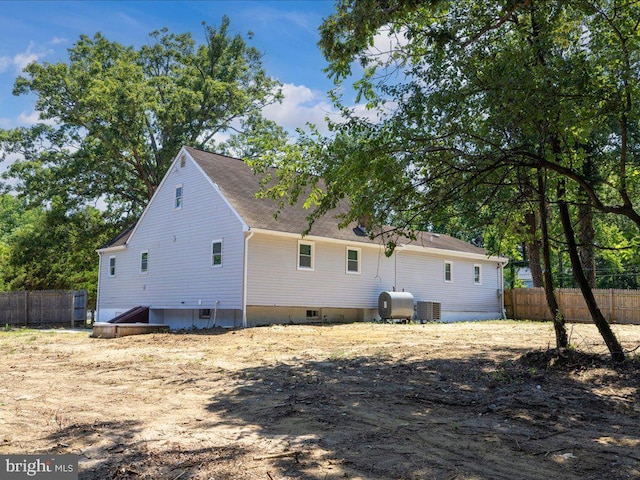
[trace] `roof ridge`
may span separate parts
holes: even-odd
[[[188,150],[195,150],[195,151],[207,154],[214,155],[227,158],[232,160],[236,160],[245,163],[247,162],[243,159],[237,157],[233,157],[225,154],[214,152],[190,146],[184,145],[185,146],[182,146]]]

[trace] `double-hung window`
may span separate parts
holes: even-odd
[[[222,252],[222,240],[215,240],[212,242],[211,259],[211,263],[212,267],[222,267],[222,259],[223,261]]]
[[[114,256],[110,256],[109,259],[109,276],[113,277],[116,273],[116,257]]]
[[[445,261],[444,264],[444,281],[447,283],[452,283],[453,281],[453,262],[449,261]]]
[[[175,186],[175,192],[174,209],[180,209],[182,208],[183,200],[183,186],[184,185],[180,184]]]
[[[300,270],[314,270],[314,246],[313,242],[303,241],[298,241],[298,259],[297,268]]]
[[[140,264],[140,273],[144,273],[143,274],[148,272],[148,251],[143,251],[142,253],[141,251]]]
[[[346,273],[353,274],[360,274],[360,266],[361,248],[347,247],[346,254]]]
[[[481,285],[482,283],[481,269],[481,265],[476,264],[475,266],[474,264],[474,284],[477,285]]]

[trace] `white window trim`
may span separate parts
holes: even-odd
[[[175,184],[174,193],[174,210],[181,210],[183,205],[184,195],[184,191],[183,184],[181,183],[176,185]],[[178,198],[180,199],[180,205],[177,205]],[[178,197],[178,193],[178,189],[180,189],[180,197]]]
[[[482,285],[482,265],[478,264],[474,264],[473,269],[474,281],[474,285]],[[475,275],[475,271],[477,267],[478,269],[478,280],[476,281]]]
[[[115,254],[111,256],[109,256],[108,265],[108,269],[109,277],[115,277],[116,273],[117,263]],[[111,262],[113,259],[113,272],[112,269]]]
[[[357,247],[346,247],[345,258],[345,270],[346,274],[357,275],[361,274],[361,263],[362,259],[361,248]],[[357,251],[357,271],[349,271],[349,251]]]
[[[296,260],[297,270],[310,271],[314,271],[315,267],[315,244],[311,241],[307,241],[299,240],[298,243],[296,253]],[[301,245],[309,245],[311,248],[311,267],[306,267],[300,266],[300,249]]]
[[[453,283],[454,280],[453,263],[452,261],[444,261],[444,268],[443,272],[444,282],[447,283]],[[446,271],[446,267],[447,263],[450,267],[449,266],[450,275],[450,279],[447,279]]]
[[[223,250],[224,252],[224,244],[223,239],[214,239],[211,243],[211,267],[214,268],[222,268],[224,261],[223,259],[224,255]],[[213,245],[217,243],[220,243],[220,258],[221,262],[218,266],[214,264]]]

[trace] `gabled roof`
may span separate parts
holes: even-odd
[[[297,205],[284,207],[278,215],[277,219],[273,216],[277,209],[276,201],[266,198],[257,198],[256,193],[261,189],[260,177],[254,174],[250,167],[242,160],[189,147],[183,148],[216,186],[250,229],[257,229],[299,235],[308,228],[308,217],[311,211],[302,207],[303,199]],[[358,243],[381,244],[380,238],[371,239],[360,230],[355,223],[344,229],[337,228],[340,221],[337,217],[348,212],[347,202],[342,202],[335,210],[316,220],[309,234],[312,236]],[[447,235],[421,232],[415,240],[400,238],[395,241],[399,245],[430,248],[480,256],[487,256],[486,250]],[[108,248],[125,245],[134,228],[129,228],[102,248]]]

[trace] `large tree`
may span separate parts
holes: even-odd
[[[638,82],[640,5],[634,2],[576,0],[561,2],[548,0],[496,1],[338,0],[335,13],[322,24],[320,45],[329,61],[328,72],[340,86],[362,71],[355,85],[358,95],[378,117],[372,121],[345,107],[336,89],[335,98],[346,119],[333,125],[333,138],[302,138],[299,151],[289,150],[290,161],[282,163],[285,183],[273,189],[274,196],[289,191],[295,197],[305,183],[314,183],[316,174],[326,179],[326,194],[315,194],[317,207],[310,220],[332,208],[338,198],[351,198],[351,220],[369,214],[378,224],[391,223],[408,232],[458,215],[507,227],[506,218],[534,214],[544,230],[550,206],[560,205],[566,248],[577,250],[573,225],[577,220],[572,204],[582,204],[583,217],[588,210],[623,216],[640,227],[639,191],[640,187]],[[566,345],[566,332],[552,292],[550,232],[542,232],[546,289],[554,316],[559,347]],[[585,295],[594,319],[616,360],[623,357],[621,348],[595,304]],[[578,256],[571,255],[572,265],[585,293],[590,284]],[[373,48],[382,30],[390,34],[389,48],[383,51]],[[583,263],[591,264],[588,253],[583,251]],[[589,238],[587,224],[580,233]]]
[[[213,149],[225,149],[221,138],[241,134],[241,142],[234,140],[234,145],[249,150],[248,144],[263,136],[282,141],[285,132],[262,116],[263,107],[281,100],[280,83],[268,76],[262,65],[260,52],[247,44],[243,36],[230,34],[230,20],[225,16],[218,27],[204,26],[206,42],[198,46],[190,34],[173,34],[164,29],[150,34],[150,43],[136,49],[109,40],[99,33],[92,38],[83,35],[69,51],[68,61],[54,64],[32,63],[25,68],[25,75],[16,81],[14,94],[35,94],[37,111],[44,122],[31,127],[2,132],[0,139],[5,153],[18,153],[23,158],[10,166],[7,176],[14,178],[15,188],[33,201],[46,204],[51,198],[59,198],[70,208],[98,201],[119,218],[138,214],[152,196],[164,175],[172,158],[182,145]]]

